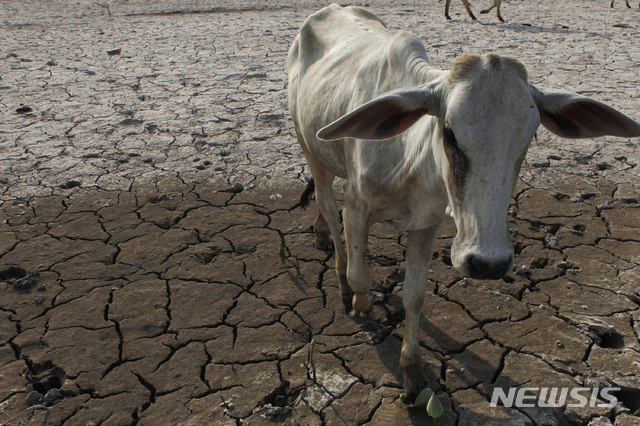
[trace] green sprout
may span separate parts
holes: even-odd
[[[437,397],[435,393],[433,393],[430,398],[428,402],[426,407],[428,415],[433,418],[436,419],[442,415],[444,411],[443,405],[442,404]]]
[[[283,241],[280,242],[279,251],[279,256],[284,266],[287,262],[291,263],[296,270],[297,275],[298,277],[302,277],[302,275],[300,269],[298,260],[296,258],[296,263],[293,262],[286,254],[285,246]]]
[[[400,401],[406,406],[412,408],[425,408],[427,405],[430,399],[434,393],[431,389],[425,387],[420,393],[413,404],[410,402],[405,392],[402,392],[400,396]]]
[[[401,403],[410,408],[426,408],[427,414],[435,420],[443,414],[444,408],[434,392],[429,388],[424,388],[419,394],[414,403],[411,403],[406,393],[402,391],[400,398]]]
[[[0,423],[0,426],[7,426],[14,421],[20,417],[32,411],[39,410],[44,410],[48,411],[49,409],[50,408],[44,405],[33,405],[22,411],[22,412],[10,419],[5,423]]]
[[[316,370],[313,356],[314,354],[314,350],[316,342],[316,340],[312,339],[309,351],[309,362],[312,372],[313,377],[313,381],[315,384],[317,380],[316,377]]]

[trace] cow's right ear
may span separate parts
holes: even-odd
[[[632,137],[640,137],[640,124],[626,115],[610,106],[599,101],[570,92],[558,90],[542,90],[531,85],[531,92],[540,114],[541,124],[556,135],[566,138],[591,138],[608,135],[631,138]]]
[[[400,134],[405,131],[419,119],[425,115],[436,115],[440,101],[439,91],[435,85],[429,85],[421,88],[403,89],[388,92],[368,102],[340,118],[317,132],[318,140],[334,140],[344,138],[351,138],[367,140],[382,140],[391,138]]]

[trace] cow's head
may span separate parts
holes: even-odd
[[[557,135],[568,138],[586,138],[607,135],[630,137],[640,136],[640,124],[611,107],[591,99],[563,91],[542,91],[529,84],[524,66],[514,59],[491,54],[484,56],[464,56],[455,61],[450,71],[431,83],[415,88],[392,91],[378,97],[342,117],[318,132],[320,139],[354,138],[368,140],[388,139],[400,135],[426,114],[437,117],[437,131],[432,136],[424,135],[424,143],[430,145],[448,194],[448,212],[454,219],[458,232],[452,247],[452,264],[467,277],[490,279],[502,277],[511,269],[514,255],[507,224],[507,210],[523,159],[540,123]]]

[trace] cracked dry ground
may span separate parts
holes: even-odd
[[[376,226],[369,241],[377,302],[371,316],[351,318],[342,311],[331,254],[313,248],[313,211],[292,210],[308,174],[286,110],[286,52],[304,18],[326,4],[315,0],[281,1],[282,8],[255,10],[256,1],[228,0],[223,14],[217,2],[187,2],[109,1],[110,10],[90,0],[72,2],[25,0],[2,3],[2,12],[0,186],[0,424],[92,425],[239,424],[433,424],[422,411],[407,409],[398,402],[402,379],[398,364],[403,327],[402,296],[404,239]],[[447,264],[453,229],[442,229],[423,311],[421,343],[433,383],[446,409],[439,425],[599,424],[638,425],[640,234],[636,147],[617,138],[573,142],[556,139],[541,129],[524,165],[509,220],[517,250],[516,269],[503,281],[465,281]],[[459,54],[495,51],[523,59],[533,84],[591,95],[638,118],[638,37],[637,12],[603,1],[509,2],[502,11],[509,23],[496,25],[494,16],[471,23],[460,2],[453,3],[454,22],[445,22],[438,1],[367,1],[394,28],[420,33],[434,65],[446,69]],[[617,409],[490,409],[487,401],[494,387],[615,386],[623,388]],[[312,382],[307,358],[313,338],[317,383]],[[280,243],[301,272],[279,259]],[[34,404],[48,406],[12,419]],[[231,187],[244,192],[216,192]]]
[[[382,226],[376,226],[370,238],[370,260],[374,273],[375,306],[371,316],[352,318],[345,314],[338,293],[332,256],[313,247],[313,210],[292,209],[303,184],[284,189],[253,189],[238,193],[220,191],[222,184],[187,184],[178,179],[164,178],[125,192],[86,188],[24,202],[5,203],[0,213],[0,273],[2,297],[0,303],[0,418],[4,423],[32,404],[47,404],[49,409],[31,411],[12,424],[31,419],[36,424],[103,425],[148,424],[432,424],[423,411],[407,409],[398,402],[402,379],[398,364],[403,326],[402,291],[404,238],[389,234]],[[637,425],[640,394],[638,383],[640,246],[639,200],[619,197],[616,185],[603,178],[597,186],[567,176],[535,186],[520,183],[508,218],[517,253],[515,271],[503,280],[479,281],[462,279],[449,264],[448,249],[455,231],[443,227],[435,255],[421,322],[421,345],[431,378],[446,409],[438,424],[586,424],[604,415],[617,425]],[[616,409],[587,408],[539,409],[488,408],[492,387],[612,386],[622,387]],[[317,377],[314,384],[308,360],[311,339],[315,339],[314,361]],[[301,273],[278,257],[281,243]]]

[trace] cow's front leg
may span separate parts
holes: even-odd
[[[420,318],[428,276],[429,267],[436,240],[437,232],[439,225],[435,225],[425,230],[409,232],[405,259],[406,267],[405,281],[403,287],[403,303],[405,311],[405,325],[400,363],[403,370],[405,391],[412,401],[427,384],[420,352],[419,338]]]
[[[366,260],[368,245],[368,236],[370,225],[370,215],[368,210],[364,204],[356,201],[345,200],[345,207],[343,211],[344,230],[347,249],[347,256],[348,260],[347,269],[347,280],[354,293],[353,298],[353,307],[355,311],[363,313],[369,312],[372,307],[372,300],[369,291],[371,287],[371,272]]]

